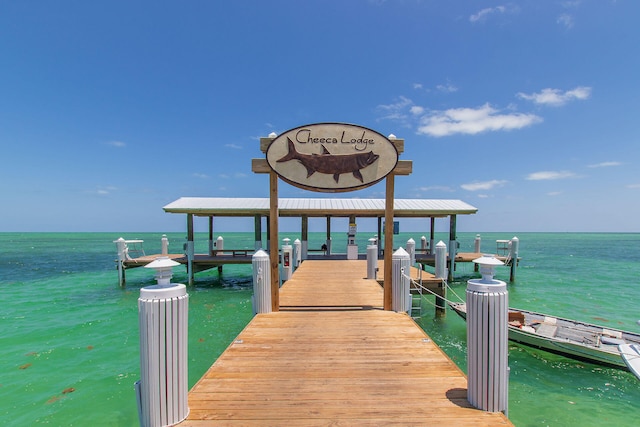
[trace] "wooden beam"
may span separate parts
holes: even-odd
[[[269,173],[271,172],[271,168],[265,158],[253,158],[255,159],[251,159],[252,165],[252,172],[259,174]]]
[[[271,143],[275,138],[265,137],[261,137],[260,140],[260,150],[265,154],[268,148]]]
[[[393,171],[393,174],[398,175],[410,175],[412,172],[412,161],[408,160],[399,160],[396,166]]]
[[[398,154],[402,154],[404,151],[404,139],[394,139],[390,140],[395,147],[398,153]]]

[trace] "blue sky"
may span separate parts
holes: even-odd
[[[83,2],[63,1],[0,2],[0,145],[2,149],[0,175],[0,231],[184,231],[184,216],[163,213],[162,206],[182,196],[268,197],[268,176],[251,173],[251,158],[260,158],[259,137],[314,122],[349,122],[405,139],[406,150],[400,158],[413,161],[413,175],[396,178],[396,198],[461,199],[479,208],[479,214],[458,218],[459,231],[496,231],[640,231],[640,84],[640,1],[431,1],[407,0]],[[311,193],[280,183],[280,197],[332,197],[328,194]],[[384,183],[338,197],[384,197]]]

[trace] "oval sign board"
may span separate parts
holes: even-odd
[[[321,192],[344,192],[364,188],[378,182],[388,175],[396,167],[398,160],[398,151],[391,141],[376,131],[356,125],[339,123],[320,123],[298,127],[287,131],[276,137],[269,146],[266,152],[267,161],[273,171],[285,181],[300,188]]]

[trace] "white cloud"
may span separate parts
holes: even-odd
[[[494,131],[520,129],[541,122],[542,118],[533,114],[515,113],[502,114],[487,103],[482,106],[477,108],[459,108],[442,111],[433,111],[421,118],[421,122],[418,128],[418,134],[424,134],[432,136],[439,137],[457,134],[476,134],[488,131]]]
[[[242,149],[242,146],[237,145],[232,143],[228,143],[228,144],[223,145],[228,148],[238,149]]]
[[[568,30],[573,28],[574,24],[574,20],[573,16],[565,13],[566,14],[562,14],[556,19],[556,23],[562,26],[566,29]]]
[[[454,189],[448,186],[426,186],[424,187],[419,187],[418,190],[422,192],[437,191],[453,192],[455,190]]]
[[[550,192],[546,194],[549,196],[558,196],[562,194],[562,192],[560,191],[553,191],[555,192]]]
[[[379,119],[383,120],[385,119],[389,120],[393,120],[398,122],[405,126],[409,126],[408,125],[409,118],[407,114],[407,110],[412,111],[413,107],[415,107],[412,100],[401,95],[396,102],[391,104],[383,105],[378,105],[377,110],[383,113],[383,116]],[[422,108],[421,106],[416,108]]]
[[[197,178],[204,179],[208,179],[209,177],[208,175],[201,173],[193,173],[192,175]]]
[[[564,92],[558,89],[546,88],[538,93],[526,94],[521,92],[517,94],[519,98],[531,101],[537,104],[542,105],[561,106],[572,100],[585,100],[589,98],[591,93],[591,87],[580,86]]]
[[[413,86],[414,89],[418,90],[423,88],[423,85],[420,83],[414,83]]]
[[[636,184],[631,184],[627,185],[627,188],[632,189],[640,189],[640,183]]]
[[[496,187],[500,187],[506,184],[508,182],[504,180],[489,180],[491,181],[478,182],[470,183],[461,185],[461,188],[470,191],[490,190]]]
[[[507,10],[505,6],[498,6],[491,8],[486,8],[481,10],[476,14],[469,17],[469,22],[476,22],[485,20],[489,16],[496,13],[503,13]]]
[[[423,114],[425,110],[423,107],[417,106],[413,106],[410,108],[410,112],[414,115],[421,115]]]
[[[603,162],[596,164],[588,165],[589,168],[593,168],[610,167],[619,166],[623,164],[621,162],[613,161],[606,161],[608,162]]]
[[[446,93],[451,93],[459,91],[457,90],[459,89],[455,86],[449,83],[448,83],[444,85],[437,85],[436,88],[438,91]]]
[[[106,144],[117,148],[122,148],[126,146],[126,145],[124,142],[120,141],[110,141]]]
[[[576,177],[576,176],[573,172],[565,171],[541,171],[539,172],[531,173],[525,178],[528,180],[555,180]]]
[[[117,187],[113,186],[108,186],[104,187],[100,187],[95,190],[89,191],[86,193],[99,195],[101,196],[108,195],[115,191],[117,191]]]

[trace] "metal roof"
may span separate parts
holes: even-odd
[[[359,217],[385,217],[385,199],[308,198],[280,198],[278,202],[280,217],[298,217],[305,215],[312,217],[338,216],[346,217],[352,215]],[[269,206],[270,200],[266,198],[219,198],[197,197],[182,197],[163,207],[165,212],[170,213],[192,214],[196,216],[239,216],[248,217],[260,214],[266,217],[269,213]],[[477,213],[477,208],[459,200],[423,199],[394,199],[394,217],[442,217],[451,215],[472,214]]]

